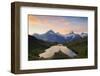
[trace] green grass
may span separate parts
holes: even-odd
[[[71,49],[76,50],[74,51],[78,52],[78,58],[87,58],[88,56],[88,49],[87,45],[88,47],[87,37],[86,39],[80,40],[73,43],[67,44],[67,48],[68,47]]]

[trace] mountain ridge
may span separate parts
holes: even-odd
[[[38,39],[49,42],[55,42],[59,43],[70,42],[77,40],[81,40],[80,39],[88,36],[87,33],[75,34],[77,33],[72,32],[68,34],[64,35],[61,34],[53,31],[54,30],[50,30],[45,33],[43,34],[38,34],[36,33],[31,36],[33,36],[37,38]]]

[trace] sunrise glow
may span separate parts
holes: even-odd
[[[35,33],[41,34],[46,32],[50,30],[52,30],[56,32],[58,32],[62,34],[67,34],[72,31],[79,33],[82,32],[87,32],[88,30],[88,18],[86,17],[78,17],[64,16],[51,16],[37,15],[28,15],[28,19],[29,33],[31,35]]]

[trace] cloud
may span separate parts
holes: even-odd
[[[87,31],[86,27],[87,29],[87,24],[86,20],[84,20],[82,16],[82,18],[74,17],[76,18],[72,17],[67,17],[63,16],[65,17],[61,16],[49,16],[35,15],[29,15],[29,30],[32,30],[28,32],[31,33],[29,32],[34,33],[38,33],[36,32],[40,33],[38,32],[43,33],[51,29],[56,32],[58,32],[64,34],[65,34],[71,31],[75,31],[78,32],[83,31]],[[40,30],[43,29],[44,28],[44,30]],[[36,31],[34,31],[35,28]]]

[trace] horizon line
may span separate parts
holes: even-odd
[[[73,32],[77,34],[85,33],[89,33],[87,32],[79,32],[71,31],[65,34],[59,33],[61,32],[57,32],[53,30],[52,30],[54,33],[58,33],[62,35],[66,35],[72,33]],[[29,34],[28,32],[29,35],[40,34],[44,34],[48,32],[49,31],[50,31],[49,29],[48,31],[41,33],[37,33]]]

